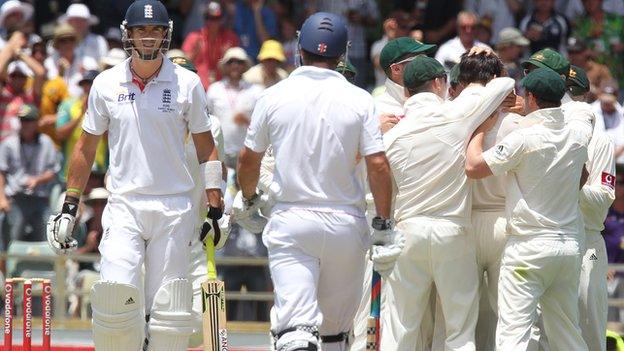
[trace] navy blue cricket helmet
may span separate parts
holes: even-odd
[[[338,58],[346,52],[348,44],[348,35],[346,22],[342,16],[330,13],[322,12],[317,12],[306,19],[301,28],[299,35],[299,45],[304,51],[321,56],[331,58]]]
[[[142,60],[152,60],[157,58],[159,52],[165,53],[169,49],[173,27],[173,24],[163,3],[157,0],[137,0],[130,5],[126,12],[125,18],[120,27],[122,34],[122,41],[124,49],[131,55],[136,52]],[[159,49],[149,53],[141,53],[134,49],[134,44],[127,30],[139,26],[148,26],[146,25],[159,26],[167,28],[166,34]]]

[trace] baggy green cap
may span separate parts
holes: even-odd
[[[437,46],[433,44],[425,44],[410,37],[399,37],[401,38],[394,39],[388,42],[383,48],[380,54],[380,64],[382,69],[386,70],[394,63],[399,62],[401,58],[408,54],[427,54],[434,50]]]
[[[446,72],[443,66],[436,59],[426,56],[416,56],[406,67],[403,74],[404,86],[410,89],[414,89],[431,80],[446,75]]]
[[[521,84],[526,90],[534,95],[541,100],[551,102],[560,102],[566,91],[565,83],[557,73],[551,69],[547,68],[538,68],[530,73],[521,80]]]

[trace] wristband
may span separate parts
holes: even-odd
[[[78,189],[80,188],[71,187],[69,188],[67,188],[66,193],[72,192],[71,193],[77,194],[78,197],[82,195],[82,190]]]
[[[204,176],[205,189],[221,189],[221,184],[223,175],[222,174],[222,165],[220,161],[209,161],[201,164],[200,163],[200,167]]]

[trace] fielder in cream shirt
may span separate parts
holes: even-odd
[[[499,283],[499,317],[496,334],[496,350],[505,351],[526,350],[530,341],[531,329],[538,317],[538,302],[541,308],[545,334],[558,341],[550,347],[556,350],[588,350],[580,332],[578,312],[578,291],[581,256],[582,234],[578,225],[580,185],[585,182],[582,178],[589,140],[585,129],[576,124],[566,125],[560,103],[565,91],[565,83],[557,73],[547,68],[538,68],[521,80],[525,90],[525,108],[528,118],[542,119],[540,123],[512,132],[493,148],[483,152],[483,138],[496,120],[489,120],[478,128],[469,144],[466,156],[466,175],[475,179],[506,174],[506,205],[508,240],[503,253]]]
[[[463,172],[465,148],[472,132],[497,109],[513,89],[514,81],[509,78],[484,79],[480,83],[470,84],[454,101],[444,102],[447,90],[446,73],[441,64],[434,59],[419,55],[405,68],[404,81],[407,90],[411,96],[406,103],[407,116],[384,136],[384,142],[396,184],[395,215],[397,226],[406,236],[406,245],[387,281],[387,293],[394,301],[382,316],[382,350],[412,350],[418,338],[424,312],[428,305],[430,291],[435,285],[445,317],[446,340],[445,345],[446,350],[475,350],[474,333],[477,318],[478,282],[474,245],[465,231],[470,222],[470,183]],[[491,64],[480,48],[462,58],[462,64],[473,64],[487,72]],[[415,306],[407,310],[402,306]]]

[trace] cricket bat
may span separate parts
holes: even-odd
[[[381,289],[381,276],[377,272],[373,270],[371,289],[371,307],[370,314],[367,320],[367,332],[366,351],[379,351],[380,337],[380,307],[381,301],[380,297]]]
[[[207,272],[207,280],[201,284],[202,292],[203,332],[204,350],[209,351],[227,351],[228,347],[226,323],[226,309],[225,290],[224,283],[217,279],[217,274],[215,262],[215,250],[213,241],[209,239],[206,242]]]

